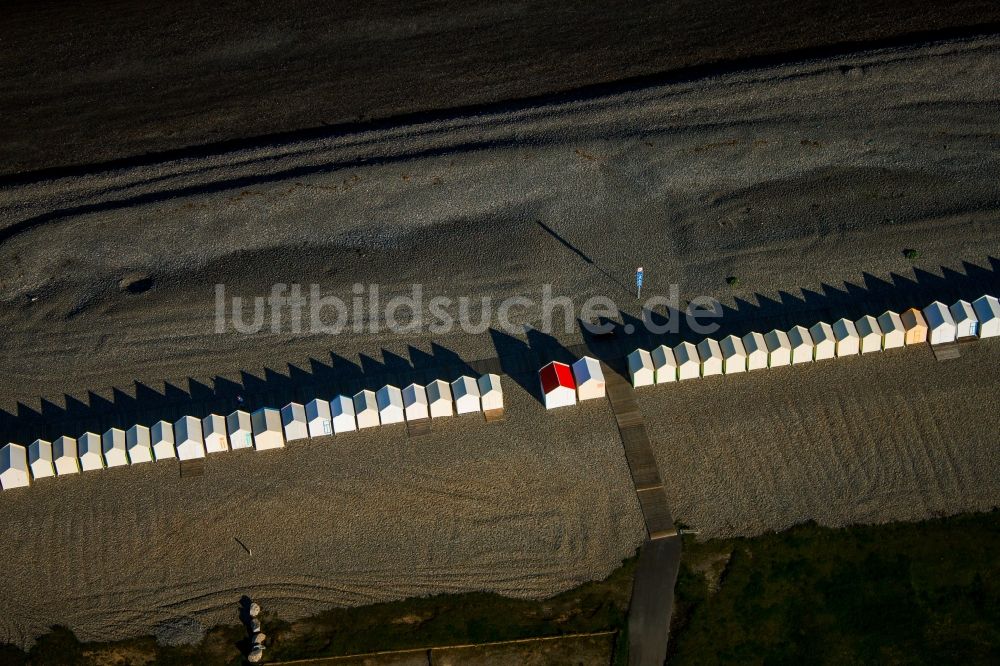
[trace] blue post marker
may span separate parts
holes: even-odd
[[[637,270],[636,274],[637,294],[637,299],[641,300],[641,292],[644,276],[643,269],[640,265]]]

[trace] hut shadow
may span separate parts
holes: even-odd
[[[331,351],[328,361],[311,357],[303,364],[287,364],[283,371],[267,366],[258,372],[240,371],[238,378],[217,375],[210,380],[187,378],[185,382],[165,382],[160,389],[135,380],[130,390],[114,387],[109,397],[89,390],[85,401],[70,395],[63,395],[63,405],[49,399],[40,399],[38,408],[19,401],[13,411],[0,411],[0,436],[6,441],[28,443],[38,438],[51,440],[62,435],[77,437],[88,430],[100,434],[112,427],[127,429],[136,423],[151,426],[162,419],[172,423],[186,414],[200,418],[211,414],[226,415],[236,410],[251,412],[261,407],[281,407],[291,402],[305,403],[315,398],[328,400],[339,394],[352,395],[363,389],[376,390],[387,383],[402,387],[414,382],[424,384],[438,378],[451,381],[461,375],[478,375],[471,363],[447,347],[433,343],[429,353],[409,346],[410,360],[385,349],[381,350],[381,360],[361,353],[356,363]]]
[[[643,311],[639,317],[619,312],[619,320],[604,318],[597,323],[608,325],[594,332],[578,320],[583,344],[566,347],[552,336],[535,329],[526,330],[523,338],[495,329],[489,330],[497,358],[470,362],[448,348],[433,342],[429,351],[408,347],[409,360],[383,348],[380,360],[360,354],[356,363],[331,351],[328,359],[310,357],[303,365],[289,364],[282,370],[266,367],[259,372],[241,371],[238,378],[216,376],[209,381],[189,377],[183,382],[166,381],[160,387],[134,380],[132,387],[114,387],[108,392],[87,391],[85,399],[64,393],[61,402],[40,397],[37,406],[21,400],[10,409],[0,410],[0,440],[26,444],[38,438],[51,440],[62,435],[77,437],[85,431],[101,433],[111,427],[129,428],[134,422],[149,426],[160,420],[172,422],[184,415],[202,417],[211,413],[225,415],[239,408],[248,412],[263,406],[280,407],[290,402],[306,402],[314,398],[330,399],[339,393],[352,395],[363,388],[377,389],[388,382],[402,387],[412,382],[424,384],[438,378],[450,381],[459,376],[498,371],[504,373],[541,401],[536,371],[549,360],[573,361],[588,353],[627,376],[623,357],[634,349],[666,344],[672,346],[683,340],[696,341],[707,335],[693,329],[684,312],[687,303],[679,303],[679,308],[663,307]],[[731,305],[721,304],[714,337],[802,325],[808,327],[818,322],[918,307],[937,300],[950,304],[960,299],[973,300],[985,293],[1000,294],[1000,260],[987,256],[985,266],[963,261],[959,270],[942,266],[936,272],[916,267],[910,277],[894,272],[883,278],[863,272],[860,280],[837,286],[822,283],[818,289],[802,289],[798,295],[782,290],[775,297],[761,294],[734,298]]]
[[[492,328],[489,331],[498,359],[498,364],[501,371],[513,380],[535,399],[543,403],[544,399],[537,375],[538,370],[545,364],[551,361],[556,361],[571,364],[579,358],[581,349],[573,350],[566,347],[553,336],[532,327],[526,327],[524,339],[516,337],[507,332]]]

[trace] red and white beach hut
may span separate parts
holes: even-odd
[[[576,403],[576,385],[571,368],[567,364],[553,361],[543,367],[539,372],[539,378],[546,408],[551,409],[572,405]]]

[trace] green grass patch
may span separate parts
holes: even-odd
[[[921,522],[831,529],[809,524],[751,539],[718,540],[700,543],[687,539],[678,581],[669,660],[670,665],[739,663],[770,664],[832,663],[857,664],[1000,664],[1000,577],[996,563],[1000,545],[1000,511]]]

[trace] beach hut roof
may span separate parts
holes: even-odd
[[[883,333],[887,334],[891,331],[903,331],[903,324],[900,315],[893,311],[888,310],[877,317],[878,324]]]
[[[760,354],[760,353],[767,354],[767,347],[764,335],[758,332],[749,332],[741,338],[745,351],[747,355]]]
[[[812,347],[814,343],[811,335],[808,329],[801,325],[797,325],[788,330],[788,334],[787,334],[789,342],[793,349],[798,349],[804,347]]]
[[[573,363],[571,367],[575,383],[578,387],[586,383],[595,382],[604,383],[605,379],[599,361],[596,359],[588,356],[584,356]]]
[[[949,308],[939,301],[935,301],[926,307],[923,311],[927,324],[930,329],[942,328],[942,327],[954,329],[956,324]]]
[[[685,341],[680,343],[673,348],[674,356],[679,367],[692,363],[698,364],[699,360],[697,347],[691,342]]]
[[[764,335],[766,348],[770,353],[778,350],[791,350],[791,345],[788,334],[784,330],[774,329]]]
[[[744,357],[746,356],[746,350],[741,338],[734,335],[728,335],[720,341],[720,348],[725,359]]]
[[[429,417],[429,405],[427,392],[424,386],[416,383],[412,383],[402,389],[402,395],[406,419],[412,421]]]
[[[436,379],[429,383],[426,387],[428,399],[429,403],[444,402],[451,403],[453,400],[450,383],[440,379]]]
[[[575,390],[576,386],[572,371],[568,364],[552,361],[544,366],[539,372],[539,376],[542,388],[544,393],[550,393],[561,387],[566,388],[571,390]]]
[[[376,400],[380,413],[401,413],[404,407],[401,388],[391,385],[385,385],[376,392]]]

